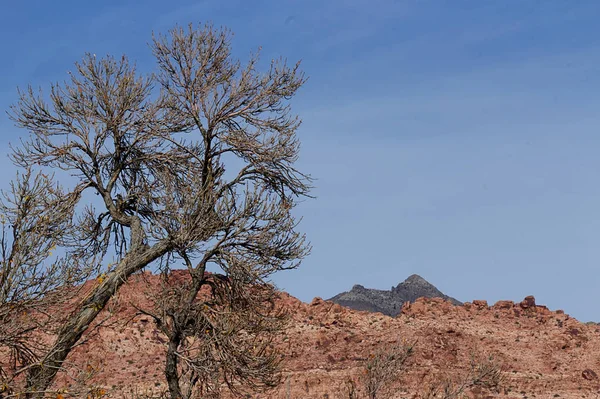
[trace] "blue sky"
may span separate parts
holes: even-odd
[[[459,301],[517,299],[531,294],[552,309],[562,309],[582,320],[600,320],[600,139],[600,28],[596,27],[600,8],[598,1],[324,0],[228,1],[27,1],[18,2],[4,2],[0,14],[0,55],[0,108],[4,110],[16,100],[16,87],[30,84],[47,88],[49,83],[65,79],[67,70],[86,52],[119,55],[125,53],[145,71],[154,68],[147,44],[153,31],[164,32],[178,23],[211,21],[234,30],[234,52],[242,58],[261,45],[265,61],[281,55],[292,61],[303,59],[303,68],[311,78],[292,104],[305,122],[298,133],[303,144],[300,167],[316,178],[315,200],[304,202],[297,211],[305,218],[302,225],[313,245],[313,253],[298,270],[279,274],[275,279],[280,287],[307,302],[315,296],[330,297],[357,284],[386,290],[416,272]],[[15,168],[6,160],[7,145],[27,133],[17,130],[4,114],[0,119],[0,163],[6,175],[0,186],[5,187]]]

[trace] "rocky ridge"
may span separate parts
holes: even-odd
[[[404,281],[389,290],[368,289],[361,285],[354,285],[350,291],[341,293],[329,299],[330,301],[355,310],[363,310],[373,312],[379,312],[389,316],[397,316],[400,312],[403,304],[408,301],[414,301],[418,298],[422,297],[433,298],[441,298],[449,301],[456,305],[461,305],[459,301],[446,295],[419,275],[413,274]]]
[[[468,372],[472,356],[492,356],[501,363],[503,380],[498,391],[475,385],[466,392],[470,398],[487,399],[494,397],[511,398],[592,398],[600,395],[600,327],[581,323],[560,310],[552,311],[529,297],[520,302],[500,301],[491,306],[484,300],[475,300],[459,306],[440,298],[421,298],[404,303],[398,317],[353,310],[316,297],[311,303],[305,303],[283,292],[278,303],[289,311],[292,317],[289,327],[279,336],[277,344],[284,356],[283,384],[273,392],[251,396],[257,399],[349,399],[349,387],[355,386],[359,398],[366,397],[362,382],[366,362],[377,350],[386,350],[397,343],[416,342],[415,351],[405,372],[401,373],[389,393],[378,396],[385,399],[416,398],[435,382],[448,378],[460,378]],[[124,398],[132,390],[158,393],[165,390],[163,366],[166,341],[148,316],[137,314],[135,306],[142,307],[149,305],[143,292],[152,284],[153,276],[147,274],[134,277],[122,288],[113,309],[112,321],[85,338],[85,343],[74,350],[67,361],[80,368],[92,363],[98,370],[94,382],[104,388],[109,398]],[[109,316],[107,311],[100,316]]]

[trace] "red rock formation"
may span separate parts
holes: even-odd
[[[493,309],[497,310],[504,309],[512,309],[514,305],[514,301],[502,300],[497,302],[493,305]]]
[[[525,309],[534,308],[536,307],[535,298],[532,296],[527,296],[520,304],[521,308]]]
[[[403,306],[401,314],[396,319],[376,313],[359,312],[316,298],[308,305],[282,292],[279,303],[290,311],[292,322],[277,340],[284,357],[284,384],[270,394],[260,394],[255,398],[331,398],[348,398],[346,390],[354,383],[361,397],[365,396],[359,379],[364,375],[365,360],[374,352],[400,342],[416,342],[415,353],[406,372],[400,375],[396,382],[396,393],[385,398],[417,397],[432,381],[448,376],[458,378],[468,372],[472,354],[492,355],[502,363],[504,381],[498,394],[479,387],[468,392],[471,398],[499,397],[580,398],[584,395],[594,397],[600,390],[597,373],[600,369],[600,330],[598,326],[586,325],[560,312],[553,312],[542,306],[536,306],[534,297],[528,297],[522,302],[500,301],[490,308],[486,301],[474,301],[463,306],[455,306],[440,299],[419,299]],[[156,277],[146,275],[133,278],[120,292],[116,317],[71,354],[69,360],[77,364],[93,362],[101,366],[95,381],[106,388],[112,397],[119,397],[133,386],[158,391],[166,387],[163,375],[164,339],[147,316],[135,316],[135,307],[149,304],[143,293],[156,285]]]

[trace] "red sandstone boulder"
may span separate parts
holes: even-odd
[[[534,296],[528,296],[520,303],[520,307],[523,309],[531,309],[529,308],[535,309],[536,305]]]
[[[486,300],[474,300],[472,303],[478,310],[489,309],[489,308],[488,304]]]
[[[598,376],[593,370],[589,369],[585,369],[582,373],[582,377],[587,380],[597,380],[598,378]]]
[[[324,303],[324,301],[323,299],[319,297],[316,297],[312,300],[311,305],[312,306],[316,306],[320,305]]]
[[[492,308],[496,310],[505,309],[509,309],[513,308],[514,304],[514,302],[513,301],[505,300],[500,300],[494,304]]]

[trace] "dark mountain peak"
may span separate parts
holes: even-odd
[[[407,278],[402,284],[421,285],[431,285],[430,283],[420,276],[416,274],[413,274]]]
[[[352,309],[379,312],[392,316],[398,315],[404,302],[409,301],[413,302],[420,297],[427,297],[432,298],[436,297],[448,300],[455,304],[460,304],[459,301],[444,294],[422,277],[414,273],[404,281],[393,287],[389,291],[374,289],[370,289],[358,284],[354,285],[350,291],[341,293],[335,296],[329,300]]]
[[[416,295],[428,297],[444,297],[444,294],[440,291],[437,288],[422,277],[416,274],[413,274],[404,281],[400,283],[395,287],[392,288],[392,292],[394,292],[404,296],[406,300],[414,301],[413,295]]]

